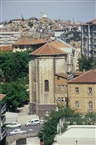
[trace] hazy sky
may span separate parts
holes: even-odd
[[[61,0],[63,1],[57,0],[42,0],[44,1],[36,0],[0,0],[0,20],[1,22],[6,20],[10,21],[9,20],[16,18],[21,18],[22,14],[24,18],[28,19],[33,16],[39,19],[40,17],[41,19],[41,10],[43,10],[44,14],[45,14],[51,19],[71,20],[78,21],[86,22],[92,20],[96,18],[96,0]]]

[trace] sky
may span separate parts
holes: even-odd
[[[96,0],[42,0],[44,1],[36,0],[0,0],[0,22],[7,21],[17,18],[22,18],[22,15],[25,19],[29,19],[31,17],[41,18],[41,12],[42,10],[45,16],[46,14],[49,19],[54,19],[67,20],[83,22],[87,22],[96,18]]]

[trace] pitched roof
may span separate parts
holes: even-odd
[[[75,83],[73,84],[78,83],[78,84],[81,83],[79,84],[86,83],[96,83],[96,70],[92,70],[88,71],[73,79],[67,82],[70,84]]]
[[[12,46],[0,46],[0,51],[4,50],[7,51],[11,51],[12,50]]]
[[[63,55],[67,53],[55,47],[54,47],[49,43],[47,43],[45,44],[30,54],[35,55]]]
[[[12,44],[15,45],[32,45],[41,44],[45,44],[46,42],[42,39],[36,38],[38,39],[30,38],[32,39],[24,38],[22,39],[20,39],[14,43]]]
[[[75,72],[73,73],[74,77],[77,77],[83,74],[85,72]]]
[[[92,20],[88,22],[85,23],[87,24],[96,24],[96,19],[95,19],[93,20]]]
[[[60,48],[70,48],[65,44],[63,43],[58,40],[51,42],[50,44],[55,47]]]
[[[67,78],[66,74],[62,73],[58,73],[54,75],[58,76],[66,79],[67,79]]]

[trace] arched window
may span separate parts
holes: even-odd
[[[45,91],[49,91],[49,81],[47,80],[45,80]]]
[[[76,100],[75,105],[76,109],[80,108],[79,107],[79,102],[77,101]]]
[[[93,104],[91,100],[89,103],[89,108],[92,109],[93,108]]]

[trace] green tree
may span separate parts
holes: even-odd
[[[31,29],[33,25],[33,23],[29,21],[28,24],[30,27]]]
[[[81,58],[78,59],[79,69],[79,71],[83,71],[83,70],[87,71],[91,69],[96,68],[96,60],[95,60],[91,57],[88,58],[88,59],[84,56],[82,54]]]
[[[0,69],[2,70],[4,77],[6,81],[6,82],[11,83],[9,82],[15,81],[19,78],[25,78],[28,74],[28,62],[30,61],[29,54],[28,52],[18,52],[14,53],[10,52],[4,52],[0,53]]]
[[[70,119],[71,117],[76,118],[74,117],[79,117],[79,114],[74,112],[76,111],[74,109],[73,111],[70,107],[66,108],[63,106],[58,106],[58,110],[57,111],[53,110],[51,111],[48,117],[45,117],[45,121],[46,120],[43,125],[39,132],[38,131],[38,136],[40,139],[41,140],[45,139],[44,140],[44,145],[52,145],[53,141],[54,143],[54,138],[57,133],[57,125],[59,121],[59,119],[64,118]]]
[[[5,94],[6,94],[6,96],[3,103],[7,105],[7,110],[12,110],[10,109],[14,110],[22,103],[26,100],[28,100],[29,96],[28,92],[27,91],[26,92],[27,88],[23,80],[17,80],[19,81],[9,83],[1,84],[0,86],[2,89],[2,93]]]

